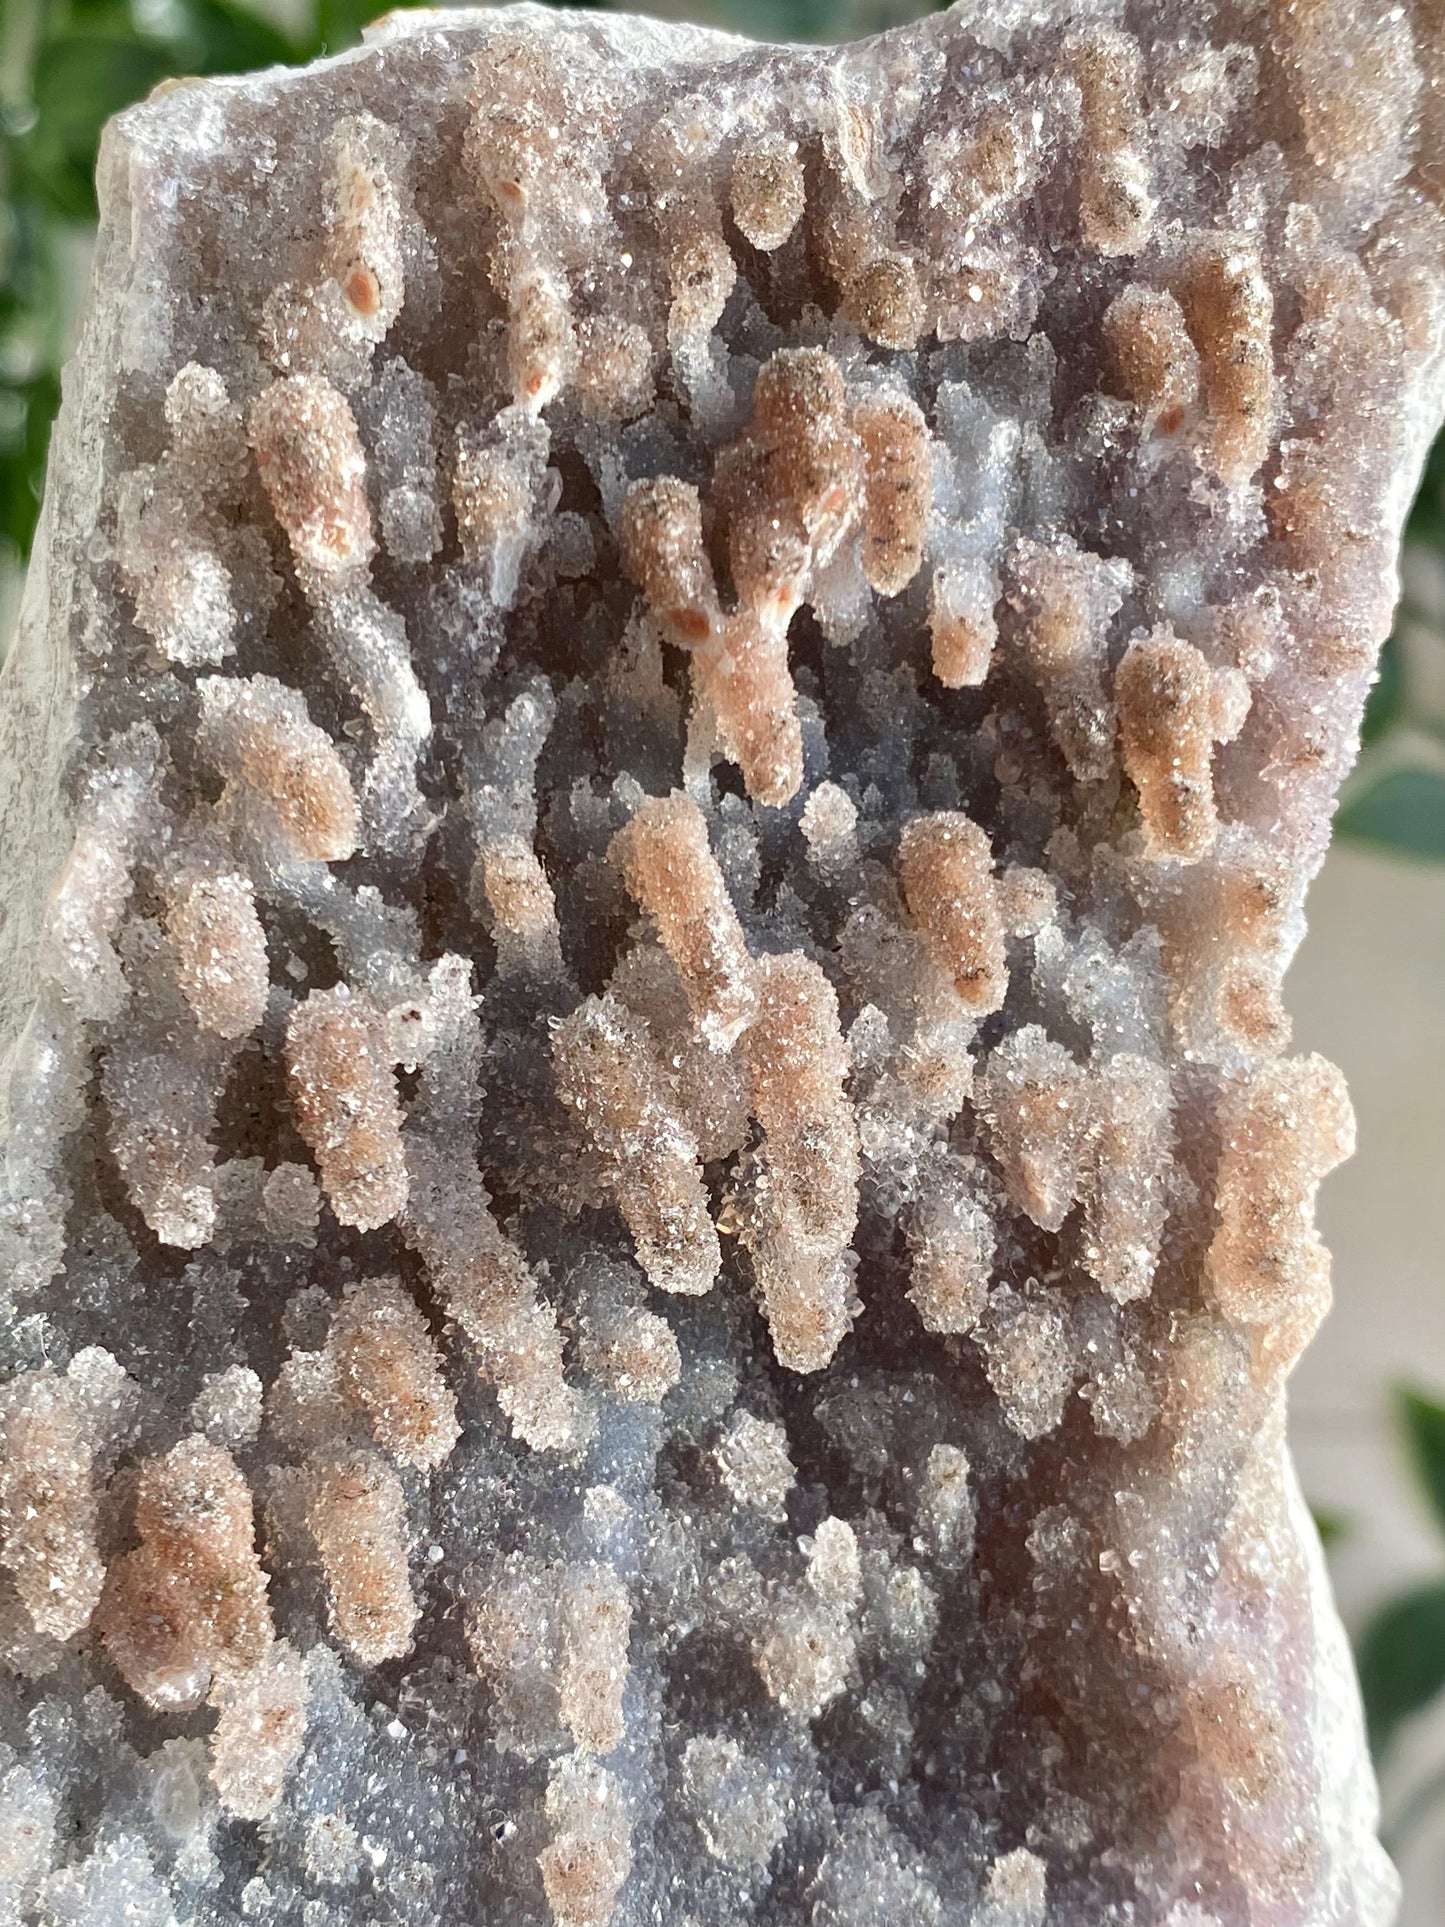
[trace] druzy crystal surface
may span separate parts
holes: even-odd
[[[357,53],[303,72],[168,88],[109,131],[96,284],[61,418],[23,628],[0,686],[0,1031],[8,1099],[0,1236],[0,1918],[35,1923],[408,1922],[424,1927],[1384,1927],[1393,1904],[1346,1650],[1283,1444],[1283,1385],[1330,1295],[1312,1198],[1353,1131],[1333,1067],[1293,1053],[1280,991],[1392,603],[1398,526],[1440,403],[1443,340],[1438,11],[1323,1],[1060,6],[992,0],[845,50],[764,49],[687,28],[525,9],[394,18]]]

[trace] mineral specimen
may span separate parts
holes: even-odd
[[[0,1030],[9,1100],[0,1206],[0,1916],[39,1923],[408,1922],[429,1927],[1384,1927],[1393,1905],[1348,1662],[1283,1444],[1283,1382],[1329,1301],[1313,1191],[1352,1140],[1338,1074],[1291,1051],[1280,991],[1392,602],[1398,526],[1445,388],[1445,225],[1437,209],[1445,44],[1437,9],[1335,0],[974,0],[852,49],[764,49],[689,28],[525,9],[395,17],[356,53],[303,72],[165,89],[108,134],[96,283],[62,415],[23,627],[0,688]]]

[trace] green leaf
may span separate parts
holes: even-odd
[[[94,153],[101,127],[110,115],[137,100],[169,71],[165,48],[129,35],[98,33],[66,33],[44,42],[37,55],[32,78],[32,93],[38,129],[43,129],[46,143],[76,157]]]
[[[1327,1549],[1349,1533],[1349,1522],[1345,1515],[1333,1509],[1313,1505],[1309,1508],[1322,1545]]]
[[[200,74],[237,73],[298,60],[306,52],[262,18],[231,0],[176,0],[176,12],[182,27],[182,41],[178,51],[183,64]]]
[[[12,543],[22,559],[26,557],[39,511],[51,423],[59,401],[59,381],[50,373],[26,384],[0,386],[0,540]]]
[[[100,130],[109,116],[140,98],[171,70],[164,48],[119,34],[65,33],[44,43],[37,54],[32,77],[32,95],[36,118],[32,131],[15,147],[27,184],[58,213],[70,219],[94,219],[93,175]]]
[[[387,0],[317,0],[314,38],[317,52],[334,53],[344,50],[358,43],[363,29],[388,11]]]
[[[1419,488],[1407,521],[1407,533],[1411,539],[1431,542],[1437,547],[1445,546],[1445,433],[1433,443],[1427,457]]]
[[[1402,855],[1433,861],[1445,861],[1445,775],[1426,768],[1403,768],[1387,772],[1345,804],[1336,818],[1336,832],[1342,836],[1366,842]]]
[[[1402,1386],[1395,1391],[1396,1412],[1410,1464],[1440,1524],[1445,1528],[1445,1406],[1414,1388]]]
[[[1399,1725],[1410,1715],[1427,1704],[1445,1684],[1445,1582],[1435,1581],[1422,1586],[1385,1605],[1368,1625],[1358,1645],[1357,1658],[1370,1742],[1377,1759],[1383,1755]]]
[[[68,29],[132,36],[136,33],[134,12],[130,0],[71,0],[68,6],[52,6],[47,9],[42,1],[42,13],[48,12],[62,26]]]
[[[1361,746],[1366,749],[1377,742],[1401,716],[1405,703],[1405,669],[1403,648],[1398,634],[1392,634],[1387,640],[1380,655],[1376,679],[1369,692],[1361,725]]]

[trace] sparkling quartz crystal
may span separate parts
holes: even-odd
[[[8,1103],[0,1217],[0,1915],[26,1923],[496,1923],[496,1927],[1384,1927],[1393,1908],[1350,1666],[1283,1443],[1283,1384],[1330,1296],[1312,1200],[1354,1128],[1338,1073],[1293,1051],[1280,992],[1393,599],[1398,526],[1442,397],[1441,110],[1439,10],[1327,0],[974,0],[851,49],[775,49],[622,18],[521,9],[392,18],[356,53],[303,72],[166,88],[107,135],[96,281],[63,409],[22,629],[0,687],[0,1030]]]

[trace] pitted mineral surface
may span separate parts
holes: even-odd
[[[34,1923],[416,1923],[416,1927],[1384,1927],[1393,1906],[1348,1660],[1283,1444],[1283,1383],[1330,1297],[1312,1201],[1354,1128],[1333,1067],[1294,1053],[1280,992],[1393,599],[1397,530],[1441,400],[1445,243],[1431,139],[1445,94],[1436,11],[1310,4],[1030,5],[996,0],[845,50],[769,50],[686,28],[526,9],[395,18],[357,53],[303,72],[170,88],[110,129],[96,285],[64,407],[22,632],[0,688],[0,1032],[9,1101],[0,1224],[0,1917]]]

